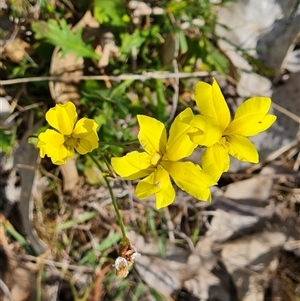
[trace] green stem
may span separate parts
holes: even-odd
[[[110,146],[119,147],[127,151],[141,151],[141,148],[136,146],[136,144],[140,142],[137,140],[133,140],[135,141],[123,142],[119,142],[121,143],[116,142],[112,143],[113,142],[105,143],[107,142],[102,142],[101,145],[103,146],[112,147]],[[135,145],[135,146],[131,146],[131,145]]]
[[[125,228],[122,217],[121,216],[116,200],[111,187],[109,181],[106,176],[105,176],[102,168],[98,162],[94,157],[93,155],[89,153],[89,156],[97,166],[102,173],[103,177],[109,191],[114,209],[116,213],[118,221],[120,227],[122,232],[123,240],[128,240],[126,234]]]

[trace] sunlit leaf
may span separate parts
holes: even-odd
[[[62,56],[66,55],[67,53],[72,52],[76,53],[78,57],[84,57],[96,59],[96,60],[100,58],[100,56],[94,52],[92,46],[86,43],[82,39],[82,28],[78,28],[77,32],[73,32],[68,26],[66,20],[62,19],[59,23],[53,19],[48,20],[48,22],[42,21],[37,21],[32,24],[32,28],[35,33],[35,39],[43,39],[47,42],[53,45],[61,47],[62,52]]]
[[[107,23],[111,26],[123,26],[127,23],[123,20],[127,19],[126,16],[126,11],[124,1],[120,0],[113,0],[115,1],[107,0],[95,0],[94,3],[94,16],[97,21],[101,24]]]
[[[121,59],[125,59],[125,58],[131,51],[133,47],[135,47],[137,52],[139,52],[139,50],[142,45],[146,40],[146,37],[142,35],[141,34],[140,30],[136,29],[132,34],[127,33],[121,34],[122,44],[120,48],[121,55]]]
[[[13,139],[14,135],[11,133],[7,132],[4,130],[0,129],[0,152],[2,152],[6,153],[10,147],[11,148],[13,145]]]

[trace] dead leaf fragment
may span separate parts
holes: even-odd
[[[4,56],[10,61],[14,63],[20,63],[24,58],[26,54],[26,53],[30,55],[32,51],[30,44],[17,37],[13,40],[11,40],[7,41],[4,47]]]

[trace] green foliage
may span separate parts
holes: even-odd
[[[121,238],[119,233],[116,232],[112,235],[106,238],[97,245],[92,249],[85,254],[78,263],[79,265],[89,264],[93,266],[96,264],[97,264],[96,259],[95,252],[103,252],[107,250],[112,247],[120,241],[120,237]]]
[[[0,128],[0,152],[7,153],[8,150],[13,147],[13,143],[15,135],[10,131],[5,130]]]
[[[126,22],[126,20],[129,20],[129,16],[126,14],[126,10],[124,1],[120,0],[113,0],[115,1],[107,0],[95,0],[94,3],[94,16],[97,21],[101,24],[107,24],[111,26],[115,26],[117,27],[121,26],[125,26]]]
[[[133,81],[131,80],[127,80],[116,86],[111,90],[107,89],[97,82],[93,81],[86,81],[83,85],[81,91],[82,96],[81,103],[85,106],[90,106],[89,104],[93,103],[94,105],[90,107],[90,114],[92,113],[94,119],[99,125],[98,133],[101,138],[101,142],[100,147],[102,150],[111,151],[116,154],[120,154],[119,142],[130,142],[136,139],[131,132],[132,128],[129,123],[125,128],[124,123],[119,120],[125,120],[127,115],[132,111],[132,104],[130,99],[125,94],[126,90],[132,85]],[[135,122],[131,120],[132,124]]]
[[[148,210],[147,217],[149,229],[151,233],[154,238],[159,250],[161,256],[164,257],[166,256],[166,237],[165,233],[161,232],[159,234],[155,223],[155,215],[153,210]]]
[[[121,48],[120,49],[121,55],[121,59],[125,60],[125,56],[127,56],[131,51],[134,46],[135,48],[138,53],[142,45],[146,40],[146,37],[141,35],[141,31],[137,29],[131,34],[127,33],[123,33],[120,35],[122,42]]]
[[[208,39],[204,39],[199,41],[199,53],[202,59],[202,68],[205,70],[215,70],[219,72],[223,75],[225,76],[227,72],[228,66],[228,62],[225,56],[221,54],[215,46]]]
[[[11,77],[17,77],[19,76],[22,77],[29,73],[28,72],[29,68],[36,68],[38,67],[35,63],[28,59],[28,55],[27,57],[23,57],[25,58],[21,61],[20,61],[19,65],[12,67],[11,72],[10,78]]]
[[[83,223],[89,220],[95,216],[96,215],[96,211],[90,211],[92,212],[87,212],[83,214],[75,219],[70,220],[64,223],[59,225],[57,228],[57,230],[65,230],[71,228],[75,225]]]
[[[99,55],[95,53],[91,45],[86,43],[82,39],[82,28],[78,28],[77,32],[73,32],[68,26],[67,21],[63,20],[59,23],[53,19],[49,19],[48,22],[42,21],[38,21],[32,24],[32,29],[35,33],[35,39],[43,39],[47,42],[53,45],[58,46],[62,49],[62,56],[66,55],[66,53],[71,52],[76,53],[78,57],[83,57],[95,59],[99,59]]]
[[[142,296],[144,292],[144,285],[143,283],[139,283],[135,289],[133,293],[132,300],[132,301],[136,301],[140,300],[140,299]]]
[[[150,291],[151,294],[154,298],[154,300],[159,301],[165,301],[165,298],[159,294],[156,290],[151,288]]]
[[[0,226],[2,226],[3,224],[5,231],[6,231],[17,241],[22,245],[29,254],[34,254],[34,252],[26,240],[27,239],[23,236],[10,225],[9,224],[1,223]]]

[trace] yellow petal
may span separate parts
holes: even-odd
[[[157,170],[148,177],[144,179],[139,182],[136,188],[136,194],[138,198],[143,199],[148,197],[154,194],[156,198],[156,209],[160,209],[169,205],[174,202],[175,196],[175,191],[170,180],[169,173],[160,166],[158,166]]]
[[[40,157],[43,158],[44,158],[50,148],[56,147],[60,147],[64,142],[64,137],[60,134],[53,130],[47,130],[44,132],[39,134],[38,137],[38,141],[37,146],[40,150]]]
[[[76,107],[75,106],[72,102],[68,102],[64,104],[58,104],[53,108],[50,109],[46,114],[46,119],[50,126],[54,128],[62,134],[65,135],[71,135],[72,132],[76,121],[77,119]]]
[[[243,136],[235,135],[226,138],[226,144],[228,148],[229,154],[241,161],[254,163],[258,163],[259,159],[259,156],[257,151],[253,143],[247,138]]]
[[[64,145],[62,146],[54,152],[50,155],[47,155],[50,157],[53,164],[60,165],[65,164],[69,159],[73,158],[74,154],[74,150],[67,148]]]
[[[195,99],[201,115],[209,116],[215,119],[218,123],[223,131],[227,127],[231,120],[230,113],[229,109],[222,93],[218,84],[214,78],[212,85],[202,82],[197,82],[195,89]]]
[[[93,119],[83,118],[77,121],[77,122],[72,133],[72,137],[77,138],[84,138],[88,136],[92,132],[96,134],[98,125]],[[97,141],[100,139],[96,138],[98,139]]]
[[[160,186],[156,185],[155,176],[155,172],[153,172],[147,177],[142,180],[141,179],[137,185],[135,193],[138,198],[140,199],[144,199],[149,197],[159,191],[159,187]]]
[[[129,180],[133,180],[147,176],[152,173],[155,169],[150,162],[151,157],[145,152],[140,153],[140,152],[135,151],[130,153],[120,158],[112,158],[111,161],[112,166],[116,173],[125,179]]]
[[[200,200],[207,201],[211,200],[211,196],[209,187],[217,183],[212,178],[200,168],[200,166],[195,164],[191,162],[182,162],[162,161],[161,165],[168,171],[172,178],[179,188]]]
[[[86,118],[81,118],[76,124],[74,130],[72,134],[72,137],[76,138],[77,142],[76,146],[75,147],[76,151],[81,154],[86,154],[87,152],[91,152],[94,149],[98,147],[98,143],[99,139],[98,137],[97,130],[98,125],[97,124],[94,120]]]
[[[213,179],[217,182],[223,173],[224,172],[228,171],[230,166],[230,158],[228,152],[224,146],[224,145],[218,143],[208,148],[204,151],[204,152],[201,159],[203,170],[207,173],[212,176]]]
[[[59,165],[66,163],[66,161],[73,157],[75,151],[71,148],[67,148],[64,144],[65,140],[64,136],[54,130],[47,130],[43,133],[39,134],[38,139],[39,140],[37,145],[40,149],[40,155],[42,158],[46,155],[51,158],[51,160],[54,164]]]
[[[144,149],[148,154],[152,155],[156,153],[162,155],[165,153],[166,147],[166,143],[167,139],[166,130],[164,124],[154,118],[149,117],[144,115],[138,115],[137,118],[140,126],[140,130],[138,136],[139,141]]]
[[[266,97],[257,97],[249,99],[239,106],[236,112],[233,120],[226,130],[225,129],[224,135],[235,135],[252,136],[256,135],[261,132],[266,130],[274,123],[276,119],[276,115],[267,114],[270,108],[271,104],[271,99]]]
[[[187,108],[181,113],[177,116],[171,126],[170,131],[169,137],[167,142],[166,151],[164,158],[172,161],[176,161],[186,157],[190,156],[194,150],[197,146],[197,144],[193,143],[187,134],[191,130],[191,126],[187,122],[193,118],[193,114],[191,109]]]
[[[78,139],[78,143],[75,147],[76,151],[80,154],[82,154],[82,155],[92,151],[93,150],[97,148],[98,148],[98,135],[94,133],[90,133],[89,135],[84,138],[80,139]]]
[[[191,120],[190,125],[199,130],[188,134],[191,140],[198,145],[202,146],[206,146],[208,147],[218,142],[222,136],[223,131],[219,125],[216,120],[210,117],[201,115],[197,115]]]

